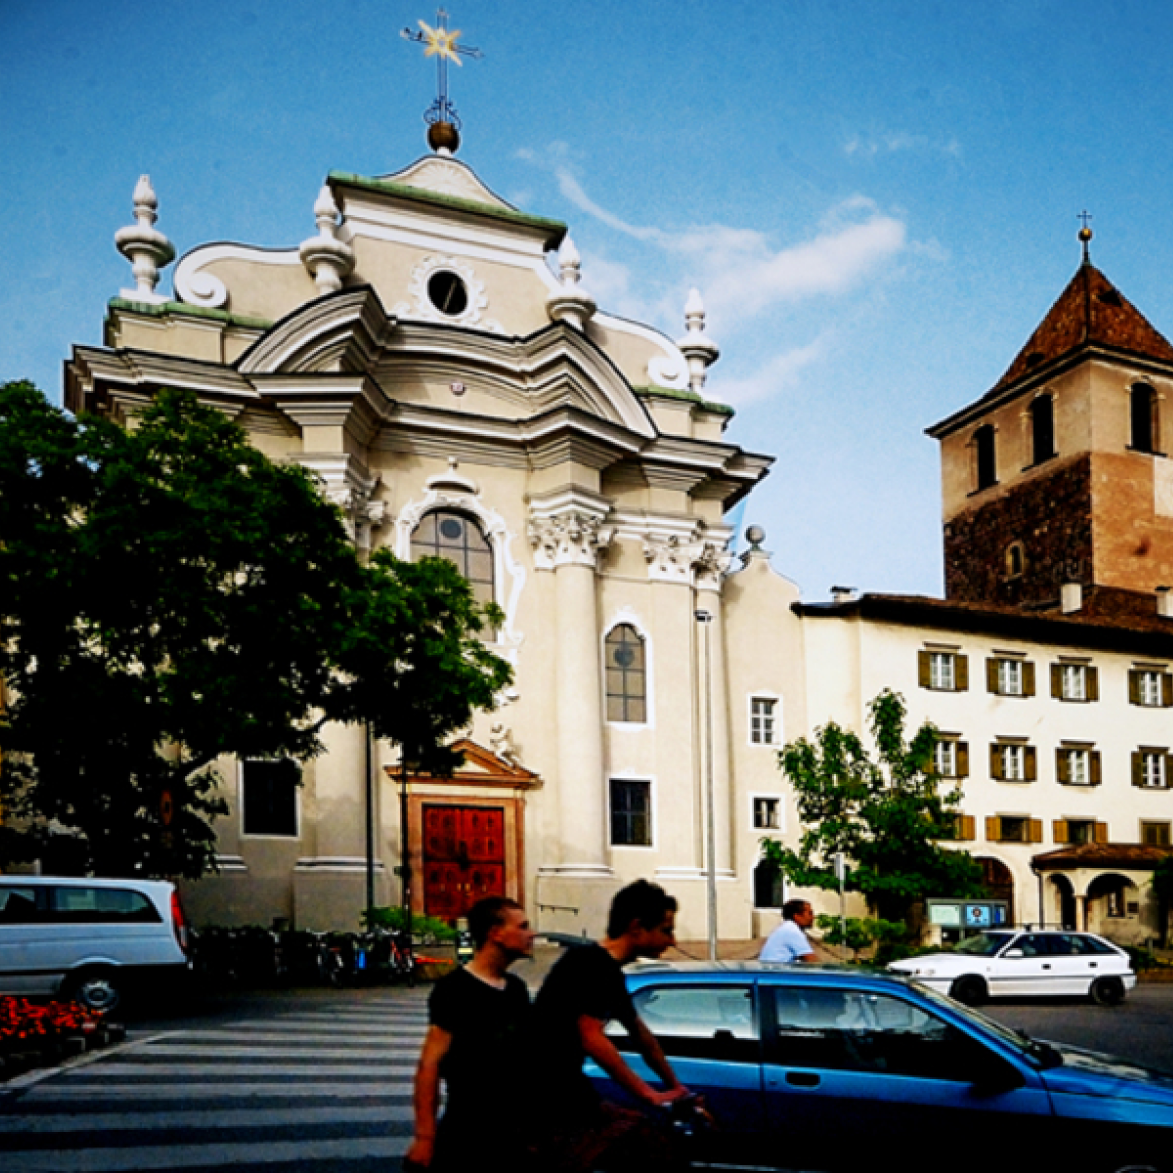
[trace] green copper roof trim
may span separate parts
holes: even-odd
[[[731,416],[735,414],[735,409],[729,405],[703,399],[697,392],[690,390],[666,388],[658,386],[633,386],[632,390],[639,396],[646,398],[660,398],[678,400],[693,403],[705,410],[718,414]]]
[[[270,320],[235,315],[223,310],[207,307],[195,306],[185,303],[170,301],[162,303],[147,303],[119,297],[111,299],[108,304],[109,309],[127,310],[153,317],[160,317],[172,315],[184,316],[216,321],[244,328],[266,330],[272,327],[274,323]]]
[[[486,216],[526,226],[543,229],[553,234],[564,235],[568,226],[563,222],[465,198],[441,194],[408,185],[362,176],[350,172],[332,171],[328,175],[328,181],[335,181],[362,189],[391,195]]]

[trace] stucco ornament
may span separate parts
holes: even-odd
[[[691,569],[695,552],[695,544],[677,535],[662,535],[652,534],[645,537],[642,543],[643,553],[648,565],[648,577],[653,580],[688,583],[691,578]]]
[[[136,289],[130,290],[124,289],[120,291],[122,297],[135,301],[155,304],[166,302],[168,298],[155,292],[160,270],[175,258],[175,249],[169,239],[156,229],[158,201],[148,175],[144,174],[139,179],[133,194],[135,224],[118,230],[115,235],[115,246],[131,263]]]
[[[506,330],[496,321],[484,316],[483,311],[488,307],[488,298],[485,293],[484,282],[478,279],[472,266],[452,255],[432,254],[426,257],[413,268],[409,286],[410,302],[398,302],[390,313],[402,319],[472,326],[482,330],[504,335]],[[460,313],[445,313],[435,305],[429,295],[429,282],[435,274],[443,271],[454,273],[464,283],[468,302]]]
[[[611,528],[603,525],[599,516],[578,510],[571,510],[554,515],[531,517],[528,526],[529,540],[534,549],[535,565],[541,570],[552,570],[561,565],[569,564],[596,567],[600,553],[609,545],[613,532]]]
[[[328,499],[342,510],[348,534],[358,549],[365,551],[371,549],[373,532],[384,523],[386,516],[386,503],[374,497],[382,479],[377,475],[368,479],[358,479],[352,475],[341,481],[327,481],[325,492]]]
[[[493,753],[502,761],[509,765],[517,766],[521,764],[518,751],[513,741],[510,728],[501,722],[494,722],[490,729],[490,747]]]
[[[337,238],[339,212],[329,185],[323,185],[313,208],[319,234],[304,241],[299,248],[299,257],[314,280],[320,294],[335,292],[342,288],[343,279],[353,271],[355,260],[354,251],[350,245]]]
[[[695,585],[698,590],[720,591],[726,574],[732,562],[732,555],[725,544],[707,541],[696,544],[693,549],[692,567]]]

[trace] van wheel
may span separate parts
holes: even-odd
[[[1098,1005],[1105,1006],[1117,1006],[1124,1000],[1126,991],[1120,977],[1102,977],[1093,982],[1090,991],[1091,1000]]]
[[[960,1003],[969,1006],[980,1006],[987,998],[987,989],[985,981],[980,976],[968,975],[959,978],[954,981],[950,989],[950,996]]]
[[[121,986],[111,970],[87,970],[70,981],[68,989],[69,996],[88,1010],[104,1013],[112,1012],[121,1002]]]

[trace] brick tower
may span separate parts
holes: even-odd
[[[984,396],[927,430],[941,447],[946,597],[955,601],[1011,604],[1041,610],[1059,606],[1066,585],[1066,609],[1153,612],[1153,591],[1173,581],[1173,464],[1165,454],[1173,429],[1166,404],[1173,389],[1173,347],[1089,260],[1087,245],[1092,233],[1083,229],[1084,262],[1003,376]]]

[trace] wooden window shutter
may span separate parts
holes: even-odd
[[[967,691],[969,686],[968,679],[968,656],[958,653],[955,657],[955,691]]]
[[[958,778],[969,777],[969,750],[967,742],[959,741],[956,744],[956,774]]]
[[[1101,752],[1097,750],[1092,750],[1089,755],[1090,759],[1090,781],[1092,785],[1100,785],[1102,782],[1102,769]]]
[[[958,839],[966,841],[971,841],[975,839],[975,820],[973,816],[969,815],[960,815],[958,818]]]
[[[993,842],[1000,841],[1001,837],[1001,819],[997,816],[988,816],[985,821],[985,826],[986,840]]]
[[[1162,703],[1163,707],[1173,707],[1173,674],[1165,673],[1161,673],[1161,685]]]
[[[1107,823],[1097,821],[1094,825],[1094,842],[1099,843],[1107,843],[1109,840],[1108,833],[1109,829]]]
[[[998,660],[993,658],[987,658],[986,663],[986,668],[987,690],[991,693],[998,693]]]
[[[1165,782],[1167,787],[1173,784],[1173,754],[1165,754]]]
[[[1034,662],[1029,661],[1025,661],[1022,668],[1023,676],[1023,695],[1029,697],[1036,695],[1036,675]]]
[[[1058,664],[1051,664],[1050,668],[1051,696],[1054,698],[1062,698],[1062,667]]]
[[[1037,779],[1037,755],[1035,747],[1027,745],[1024,749],[1024,773],[1026,781],[1033,781]]]
[[[1143,787],[1143,761],[1142,754],[1138,751],[1131,752],[1131,765],[1132,785],[1136,787]]]
[[[1056,775],[1057,781],[1061,784],[1066,784],[1070,782],[1069,764],[1066,751],[1059,747],[1056,751]]]
[[[1099,701],[1098,667],[1088,665],[1085,670],[1086,678],[1086,694],[1088,701]]]
[[[1053,821],[1053,839],[1056,844],[1065,844],[1069,842],[1068,829],[1067,820],[1057,819]]]
[[[923,688],[929,688],[931,683],[930,666],[930,652],[921,649],[918,653],[918,678],[919,686]]]
[[[1130,703],[1137,705],[1141,703],[1140,680],[1140,672],[1132,668],[1128,673],[1128,690]]]
[[[999,779],[1003,778],[1003,764],[1001,751],[1001,747],[996,743],[991,743],[990,748],[989,769],[990,777],[994,779]]]
[[[1041,843],[1043,840],[1043,824],[1041,819],[1028,819],[1030,837],[1028,842],[1035,843]]]

